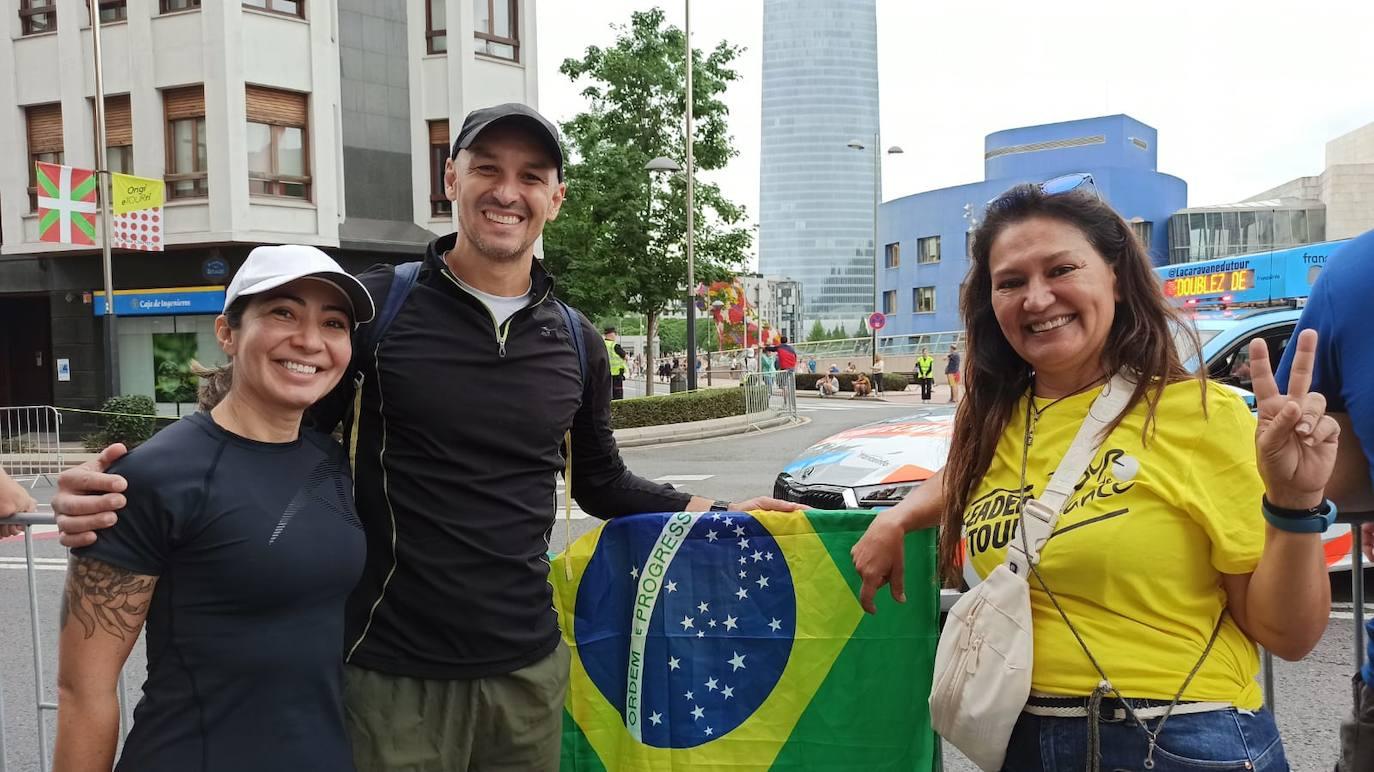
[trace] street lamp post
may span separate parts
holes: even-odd
[[[665,173],[672,174],[682,171],[683,167],[672,159],[664,156],[659,156],[646,163],[644,169],[651,173]],[[695,365],[694,360],[688,369],[689,373],[689,390],[695,383]],[[691,260],[689,251],[688,264],[689,262],[688,274],[689,296],[691,292],[692,280]],[[651,331],[646,329],[646,345],[652,355],[653,341],[649,336]],[[688,343],[695,343],[689,323],[688,332]],[[692,235],[689,230],[687,234],[687,242],[691,243]],[[650,211],[652,211],[652,187],[650,193]],[[689,309],[693,309],[695,305],[689,301]],[[692,322],[691,315],[688,322]]]
[[[882,311],[879,278],[879,245],[878,222],[881,199],[881,149],[880,135],[875,132],[872,141],[874,176],[872,233],[874,254],[873,259],[874,311]],[[872,362],[875,366],[878,358],[877,343],[877,331],[872,329]],[[862,140],[852,139],[846,144],[849,148],[862,151],[868,149]],[[887,154],[892,155],[904,153],[902,148],[894,145],[888,148]]]

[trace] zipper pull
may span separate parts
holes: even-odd
[[[506,355],[506,343],[504,339],[499,341],[499,345],[498,356],[503,359]]]

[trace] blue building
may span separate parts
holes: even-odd
[[[968,268],[968,249],[973,223],[980,219],[986,203],[1017,183],[1045,181],[1058,175],[1081,172],[1091,173],[1099,193],[1129,221],[1148,249],[1155,265],[1167,264],[1169,216],[1187,206],[1187,186],[1183,179],[1157,172],[1157,130],[1124,114],[1006,130],[988,135],[985,140],[984,181],[912,195],[882,203],[879,215],[880,250],[877,265],[883,310],[889,319],[883,335],[900,335],[958,330],[962,328],[957,295]]]

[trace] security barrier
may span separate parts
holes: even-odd
[[[0,407],[0,463],[15,480],[28,483],[32,488],[41,478],[51,484],[52,478],[64,468],[61,441],[61,417],[57,409],[51,406]]]

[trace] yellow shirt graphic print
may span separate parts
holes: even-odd
[[[1126,697],[1171,700],[1203,652],[1227,601],[1221,575],[1252,573],[1263,550],[1265,525],[1260,508],[1263,486],[1255,466],[1254,418],[1241,400],[1222,386],[1208,382],[1205,414],[1196,380],[1167,385],[1159,399],[1153,433],[1142,440],[1147,404],[1139,403],[1107,438],[1079,482],[1042,554],[1039,571],[1115,687]],[[1004,561],[1008,542],[1019,537],[1020,484],[1026,405],[1019,402],[965,514],[965,549],[975,571],[983,578]],[[1032,689],[1049,694],[1088,696],[1101,680],[1037,580],[1030,578],[1035,648]],[[1183,695],[1183,700],[1228,702],[1245,709],[1259,708],[1263,699],[1255,679],[1259,666],[1256,648],[1228,614],[1210,655]],[[1027,460],[1026,497],[1041,493],[1066,452],[1100,388],[1059,401],[1035,399],[1038,415]]]

